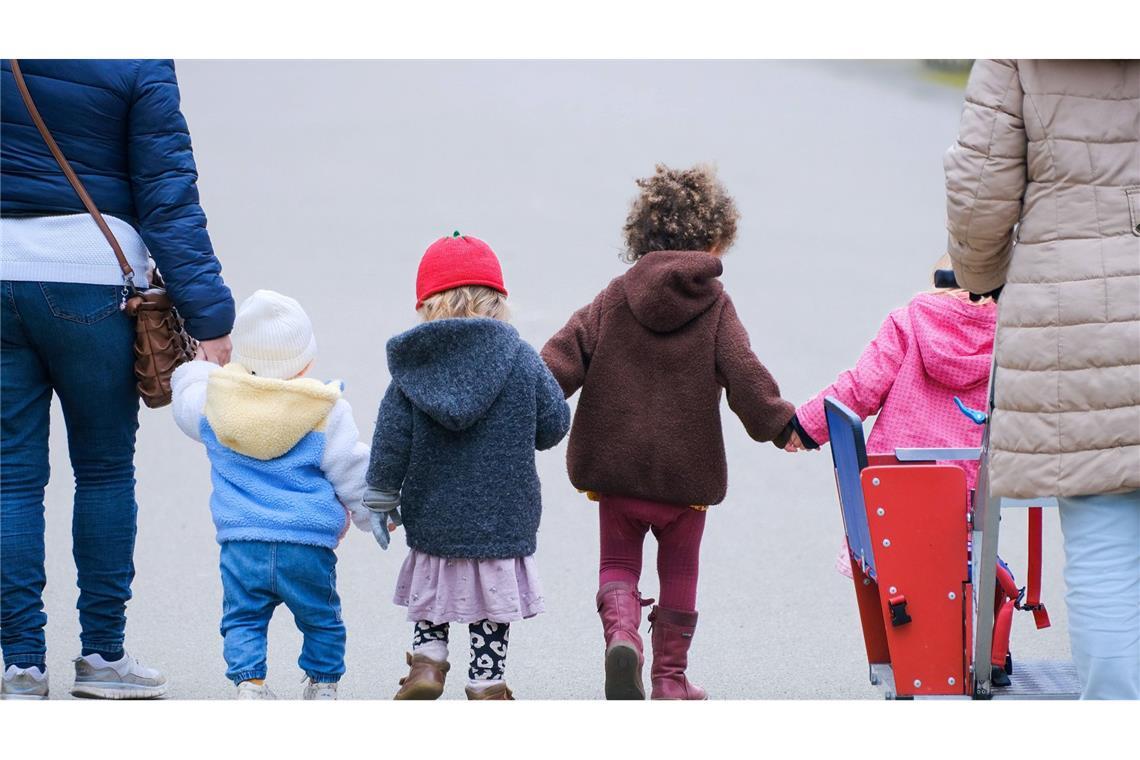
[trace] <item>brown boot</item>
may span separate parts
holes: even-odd
[[[448,661],[440,662],[423,655],[415,655],[409,652],[407,656],[407,663],[410,667],[409,674],[398,682],[401,687],[394,696],[394,700],[436,700],[442,695],[447,672],[450,667]]]
[[[465,688],[467,699],[472,701],[483,700],[514,700],[513,693],[507,686],[505,682],[501,681],[484,689],[477,690],[473,689],[469,686]]]
[[[651,671],[652,689],[651,698],[655,700],[704,700],[708,698],[705,690],[689,682],[685,674],[688,652],[695,630],[698,615],[696,611],[686,612],[654,606],[649,616],[652,636],[653,659]]]
[[[596,604],[602,623],[606,646],[605,657],[605,695],[607,700],[645,700],[645,694],[642,677],[642,669],[644,661],[643,644],[639,631],[642,607],[651,604],[653,600],[642,600],[637,590],[630,584],[622,582],[611,582],[604,585],[597,593]]]

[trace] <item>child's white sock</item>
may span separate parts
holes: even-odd
[[[448,658],[448,641],[438,640],[429,640],[413,647],[413,654],[425,656],[437,662],[445,662]]]
[[[470,690],[479,692],[483,691],[494,685],[503,682],[500,680],[478,679],[469,679],[467,685]]]

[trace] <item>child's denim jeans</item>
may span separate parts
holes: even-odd
[[[228,677],[236,684],[245,680],[266,678],[267,627],[275,609],[282,602],[291,610],[304,641],[298,664],[308,677],[318,682],[337,682],[345,671],[344,659],[346,631],[342,621],[340,600],[336,590],[336,554],[328,548],[296,544],[252,541],[232,541],[221,544],[220,563],[224,595],[221,626]]]

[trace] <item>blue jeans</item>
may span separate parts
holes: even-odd
[[[1082,687],[1082,699],[1140,699],[1140,489],[1125,493],[1058,498],[1066,561],[1064,573],[1071,649]]]
[[[318,682],[337,682],[345,671],[344,659],[346,630],[342,621],[340,600],[336,590],[336,555],[331,549],[300,544],[251,541],[232,541],[221,544],[220,565],[224,596],[221,626],[228,677],[236,684],[248,679],[264,679],[267,671],[266,658],[268,625],[276,607],[283,602],[294,615],[296,625],[304,636],[298,664],[308,677]]]
[[[83,648],[113,653],[123,649],[126,601],[130,600],[136,527],[134,456],[138,403],[133,372],[134,321],[118,310],[119,287],[82,284],[0,281],[0,546],[0,636],[5,666],[43,665],[46,652],[42,595],[46,580],[44,564],[44,490],[49,478],[48,433],[52,392],[59,397],[67,429],[69,453],[75,480],[72,532],[79,593],[78,605]]]

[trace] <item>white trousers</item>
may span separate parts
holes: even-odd
[[[1140,489],[1125,493],[1059,498],[1061,528],[1064,536],[1066,597],[1071,649],[1082,687],[1082,699],[1140,699]]]

